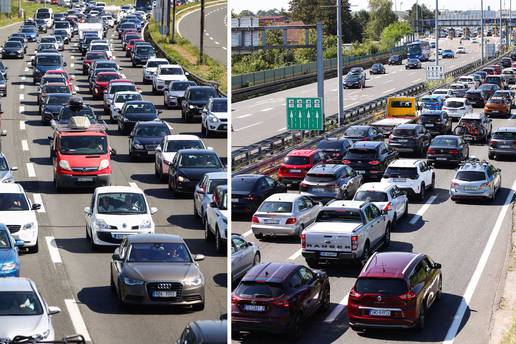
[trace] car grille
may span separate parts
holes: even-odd
[[[179,282],[154,282],[146,284],[147,289],[150,299],[154,301],[176,301],[182,298],[183,285]],[[152,292],[157,290],[164,291],[176,291],[176,297],[172,297],[168,298],[164,297],[153,297]]]
[[[7,225],[8,230],[9,228],[10,233],[14,233],[18,232],[21,228],[21,225]]]
[[[202,301],[202,297],[199,295],[188,295],[183,297],[183,301],[188,302]]]
[[[220,119],[221,122],[227,122],[227,119]]]
[[[98,167],[75,167],[77,168],[72,168],[72,171],[75,172],[94,172],[98,170]]]
[[[122,239],[117,239],[113,238],[110,232],[97,232],[97,237],[98,235],[99,240],[110,243],[117,244],[121,243]]]
[[[152,151],[156,150],[157,146],[158,145],[145,145],[145,149],[151,151]]]

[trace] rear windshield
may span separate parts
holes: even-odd
[[[52,85],[50,86],[46,86],[45,88],[45,92],[48,93],[69,93],[70,91],[68,86],[64,85]]]
[[[385,178],[409,178],[413,177],[417,178],[417,168],[413,167],[388,167],[385,172],[384,175]]]
[[[354,137],[362,137],[367,135],[369,129],[368,128],[354,127],[350,127],[345,131],[345,135],[347,136]]]
[[[355,289],[358,293],[365,294],[397,295],[403,294],[407,292],[407,285],[403,280],[399,279],[391,279],[369,278],[359,278],[355,285]]]
[[[203,149],[205,148],[200,140],[172,140],[167,143],[166,152],[177,152],[178,150],[185,149]]]
[[[353,210],[323,210],[319,212],[316,222],[358,222],[362,223],[362,219],[359,211]]]
[[[388,197],[386,193],[385,192],[377,191],[358,191],[354,197],[353,199],[358,201],[379,202],[386,202],[388,201]]]
[[[160,74],[165,75],[182,75],[184,74],[182,69],[181,68],[173,67],[162,67],[160,70]]]
[[[241,282],[235,291],[236,295],[241,296],[251,296],[265,298],[269,298],[281,296],[283,292],[281,284],[275,283],[265,283],[259,282],[247,281],[245,282]]]
[[[376,150],[370,149],[363,149],[353,148],[349,150],[347,156],[346,154],[346,158],[363,159],[373,159],[375,158],[377,154]]]
[[[192,89],[190,92],[190,99],[194,101],[201,101],[205,100],[206,101],[211,97],[216,97],[218,96],[216,91],[214,90],[216,89],[208,88],[202,88],[200,89]]]
[[[459,108],[464,106],[464,103],[459,101],[447,101],[445,104],[446,107],[455,108]]]
[[[441,117],[441,113],[430,113],[426,114],[422,114],[421,116],[421,119],[423,122],[429,120],[433,120],[440,119]]]
[[[336,178],[337,177],[333,174],[322,174],[310,173],[306,175],[305,180],[309,182],[321,183],[334,181]]]
[[[122,84],[118,85],[112,85],[110,89],[110,93],[113,94],[117,92],[130,91],[136,92],[136,86],[133,84]]]
[[[61,65],[61,57],[57,55],[51,56],[47,56],[40,56],[36,57],[35,65],[48,65],[50,66]]]
[[[495,132],[493,135],[494,140],[495,139],[506,140],[516,140],[516,132]]]
[[[305,165],[310,163],[310,161],[309,157],[299,156],[288,156],[284,159],[284,163],[290,165]]]
[[[232,190],[235,191],[251,192],[254,188],[255,184],[257,180],[253,178],[254,179],[249,179],[233,178],[232,181]]]
[[[147,63],[147,67],[151,68],[158,67],[160,65],[164,64],[168,64],[168,61],[158,61],[154,60],[156,61],[150,61]],[[140,38],[139,36],[135,36],[134,38]]]
[[[322,141],[317,144],[317,148],[323,150],[338,150],[341,148],[341,144],[339,141],[335,141],[331,140],[333,141]]]
[[[459,171],[455,177],[455,179],[465,181],[482,181],[486,179],[485,173],[482,171]]]
[[[393,135],[396,136],[408,137],[416,135],[415,134],[415,130],[413,129],[401,129],[397,128],[393,130]]]
[[[267,201],[263,203],[262,204],[258,211],[261,212],[285,213],[291,213],[292,211],[292,203],[290,202],[284,202],[274,201],[276,202],[271,201]]]
[[[437,137],[432,140],[431,145],[447,146],[451,146],[456,147],[458,143],[458,139],[456,138],[452,138],[446,137],[448,138],[442,137]]]
[[[171,85],[170,89],[174,91],[185,91],[188,87],[193,86],[195,86],[195,83],[189,82],[172,82]]]

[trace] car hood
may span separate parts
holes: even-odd
[[[146,213],[147,214],[137,214],[131,215],[125,214],[121,215],[101,214],[96,214],[95,217],[98,221],[100,219],[105,221],[109,225],[115,226],[123,231],[124,229],[131,230],[131,227],[134,226],[140,225],[143,221],[148,220],[153,224],[152,219],[150,215]]]
[[[123,116],[129,120],[134,121],[151,121],[159,117],[158,116],[158,115],[154,113],[155,114],[143,113],[124,113]]]
[[[190,105],[194,105],[198,107],[203,107],[207,104],[209,100],[207,99],[205,100],[190,100],[189,103]]]
[[[4,51],[9,52],[13,52],[22,51],[23,49],[23,47],[16,48],[14,47],[6,47],[2,48],[3,50]]]
[[[59,113],[60,111],[63,107],[63,105],[45,105],[44,108],[44,112],[46,111],[55,114]]]
[[[228,117],[228,113],[226,112],[211,112],[211,115],[219,119],[227,119]]]
[[[146,145],[151,144],[159,144],[162,140],[164,138],[160,137],[134,137],[133,142],[138,142],[138,143]]]
[[[159,75],[158,79],[160,80],[167,81],[185,81],[187,80],[186,76],[182,75]]]
[[[204,174],[211,172],[221,172],[224,170],[223,169],[219,167],[220,168],[179,168],[179,172],[183,175],[189,179],[194,180],[200,180]]]
[[[178,281],[195,278],[199,275],[198,267],[192,263],[129,263],[124,264],[124,270],[130,277],[148,281]]]
[[[3,223],[7,225],[20,225],[22,226],[28,223],[36,221],[36,217],[33,211],[29,210],[23,211],[0,211],[0,223]]]
[[[18,335],[30,336],[40,334],[46,331],[49,327],[49,317],[45,314],[40,315],[28,316],[0,316],[0,338],[7,338],[12,339]]]

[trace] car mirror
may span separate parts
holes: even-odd
[[[67,66],[67,62],[63,62],[63,65],[64,67]]]
[[[3,130],[0,132],[0,136],[7,136],[7,130]]]
[[[152,215],[158,212],[158,208],[156,207],[151,207],[150,210],[151,215]]]
[[[434,263],[433,268],[434,269],[441,269],[441,267],[442,267],[440,263]]]
[[[161,110],[158,110],[157,113],[160,114],[164,111]]]
[[[15,246],[19,248],[23,247],[24,245],[24,241],[22,240],[15,240]]]
[[[41,204],[37,203],[33,203],[31,209],[33,210],[37,210],[41,209]]]
[[[214,150],[214,148],[212,147],[207,147],[208,150]]]
[[[194,256],[194,260],[197,261],[203,261],[205,258],[206,257],[202,254],[197,254]]]
[[[159,146],[157,147],[156,147],[155,151],[160,152],[162,151],[161,147]]]
[[[117,153],[115,149],[113,148],[112,147],[110,151],[111,155],[112,156],[116,156]]]
[[[18,170],[19,168],[16,166],[14,166],[10,168],[10,172],[11,170],[13,172]]]
[[[496,171],[497,172],[501,172],[501,169],[497,168]]]
[[[185,76],[189,76],[191,74],[189,72],[185,72],[184,74]]]
[[[49,306],[48,309],[48,313],[49,315],[53,315],[57,314],[61,312],[61,309],[59,307],[53,306]]]
[[[86,215],[91,215],[92,211],[90,207],[85,207],[83,210]]]
[[[112,255],[112,260],[117,261],[121,261],[122,259],[122,258],[119,253],[120,252],[116,252],[116,250]]]

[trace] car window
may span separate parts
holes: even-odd
[[[415,268],[413,272],[410,277],[410,283],[412,287],[413,287],[425,281],[427,277],[428,273],[428,265],[422,260]]]
[[[306,197],[303,197],[304,200],[308,208],[312,208],[315,205],[313,201],[310,199]]]
[[[268,187],[273,187],[275,182],[274,181],[272,178],[266,177],[265,180],[267,184]]]
[[[289,283],[292,288],[296,288],[300,287],[303,283],[302,279],[298,271],[297,273],[296,271],[295,275],[294,273],[290,279]]]
[[[375,218],[371,205],[369,205],[364,208],[364,212],[368,223],[369,222],[370,222]]]
[[[373,218],[376,218],[380,216],[381,214],[379,210],[376,206],[372,205],[370,205],[371,210],[373,215]]]
[[[235,250],[237,252],[247,247],[247,245],[246,241],[238,237],[233,237],[232,239]]]
[[[301,277],[304,284],[307,284],[312,282],[314,278],[314,275],[312,271],[305,267],[301,267],[299,270],[299,273]]]
[[[296,203],[299,211],[302,211],[308,208],[308,205],[307,205],[304,197],[303,197],[298,200],[297,201]]]
[[[392,199],[396,198],[397,196],[396,190],[393,188],[389,190],[388,193]]]

